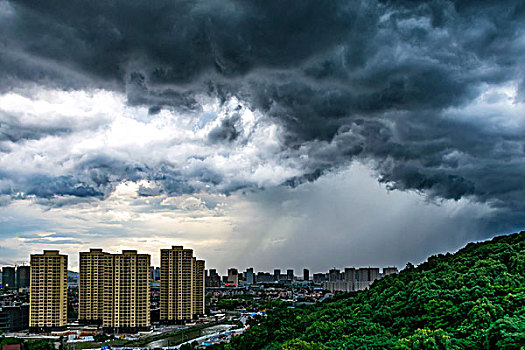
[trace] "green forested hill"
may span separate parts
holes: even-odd
[[[243,335],[234,339],[227,349],[455,349],[525,349],[525,231],[518,234],[496,237],[490,241],[469,244],[455,254],[433,256],[416,268],[410,264],[397,275],[392,275],[374,283],[369,290],[346,296],[340,299],[304,308],[291,309],[279,308],[270,311],[266,320],[261,320]]]

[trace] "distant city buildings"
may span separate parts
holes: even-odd
[[[250,285],[255,283],[254,274],[254,270],[252,267],[247,269],[245,274],[246,278],[246,283]]]
[[[10,266],[4,266],[0,275],[0,279],[2,287],[9,289],[29,288],[30,282],[30,266],[16,266],[18,267]]]
[[[150,277],[151,281],[160,281],[160,267],[155,267],[151,266],[150,269]]]
[[[340,270],[334,269],[330,270],[328,280],[323,282],[323,288],[333,292],[338,291],[345,292],[358,291],[367,289],[374,281],[384,276],[390,274],[397,273],[397,268],[393,267],[383,268],[383,275],[381,276],[379,272],[379,268],[367,267],[369,268],[361,268],[357,269],[353,268],[345,268],[344,273],[337,275]]]
[[[150,329],[152,321],[170,324],[194,320],[205,313],[206,293],[211,293],[213,303],[217,303],[216,296],[243,293],[251,290],[256,295],[302,303],[315,302],[334,292],[349,292],[367,289],[375,280],[398,272],[397,267],[384,267],[381,274],[378,267],[347,267],[342,270],[335,267],[326,272],[310,274],[310,269],[304,268],[301,276],[295,276],[293,269],[286,269],[284,275],[278,267],[271,272],[260,271],[255,272],[252,266],[241,273],[237,268],[229,268],[223,277],[215,269],[205,270],[205,262],[193,256],[193,250],[178,246],[174,246],[169,249],[160,249],[160,267],[151,266],[151,257],[147,254],[139,254],[134,250],[125,250],[120,254],[113,254],[94,249],[79,253],[79,273],[67,270],[67,256],[52,250],[45,250],[43,254],[31,255],[31,266],[3,267],[2,282],[9,292],[0,296],[0,330],[12,331],[30,328],[31,332],[46,332],[63,329],[67,325],[68,306],[74,318],[78,310],[78,320],[81,324],[98,325],[106,332],[118,332],[131,333]],[[68,286],[73,291],[68,295]],[[205,294],[205,287],[209,289]]]
[[[389,275],[393,274],[397,274],[398,272],[398,271],[397,267],[386,267],[384,268],[383,269],[383,277]]]
[[[238,270],[235,268],[231,268],[229,269],[228,270],[228,275],[227,282],[232,284],[239,285],[239,279]]]
[[[67,318],[67,265],[68,259],[67,255],[61,255],[57,250],[44,250],[43,254],[37,254],[31,255],[30,262],[30,273],[31,277],[30,286],[30,303],[29,324],[30,330],[38,332],[62,329],[66,326]]]
[[[15,274],[15,267],[6,267],[8,266],[2,268],[2,286],[6,288],[16,289]]]
[[[343,272],[337,268],[330,269],[327,273],[314,273],[312,281],[309,269],[303,269],[303,274],[302,279],[295,276],[293,269],[287,269],[285,274],[281,274],[281,269],[274,269],[272,273],[261,271],[255,273],[253,268],[249,267],[243,275],[235,268],[228,269],[226,276],[219,276],[215,269],[210,270],[206,278],[206,287],[213,288],[230,285],[240,286],[258,284],[271,284],[305,286],[310,284],[323,286],[324,288],[333,292],[338,291],[343,291],[347,292],[367,289],[374,281],[389,274],[397,273],[397,267],[385,267],[380,275],[380,269],[376,267],[369,267],[357,269],[353,267],[346,267]]]
[[[30,267],[28,266],[18,266],[16,270],[16,281],[17,287],[18,289],[23,288],[29,288],[30,284]]]
[[[280,269],[274,269],[274,281],[276,282],[280,281]]]
[[[27,304],[17,305],[0,306],[0,331],[6,332],[11,331],[18,331],[26,329],[29,327],[29,304],[25,303]]]
[[[220,287],[221,285],[221,278],[219,274],[217,273],[216,269],[211,269],[209,270],[209,274],[206,278],[206,286],[211,287]]]

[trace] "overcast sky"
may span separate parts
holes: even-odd
[[[79,251],[98,246],[112,252],[130,248],[153,254],[152,264],[158,265],[159,249],[181,244],[194,249],[198,257],[222,272],[230,266],[263,270],[309,267],[314,272],[335,266],[392,265],[403,267],[408,261],[419,263],[431,254],[455,250],[468,242],[522,229],[525,225],[525,10],[523,1],[228,1],[122,0],[105,1],[56,0],[50,1],[0,0],[0,264],[21,263],[43,249],[57,249],[70,254],[70,269],[76,269]]]

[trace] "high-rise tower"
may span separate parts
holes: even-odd
[[[203,260],[196,260],[191,249],[185,249],[181,246],[174,246],[170,249],[161,249],[161,274],[160,305],[160,318],[163,323],[180,323],[184,321],[192,319],[199,315],[204,314],[204,290],[205,264]]]
[[[150,275],[149,270],[151,257],[147,254],[139,254],[134,250],[125,250],[120,254],[108,254],[99,249],[92,249],[88,252],[80,252],[79,297],[79,318],[80,322],[101,323],[105,331],[113,331],[134,332],[149,329],[150,325]]]
[[[37,254],[31,255],[30,262],[30,307],[29,326],[31,331],[36,332],[44,332],[64,328],[67,322],[67,265],[68,257],[65,255],[60,255],[58,250],[44,250],[43,254]]]

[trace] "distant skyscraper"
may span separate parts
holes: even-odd
[[[246,271],[246,280],[247,284],[254,284],[254,269],[252,268],[248,268]]]
[[[155,267],[151,266],[150,269],[150,275],[151,281],[159,281],[160,279],[160,269],[159,267]]]
[[[7,266],[2,268],[2,286],[5,288],[15,289],[16,288],[15,267],[7,267]]]
[[[206,281],[207,284],[205,285],[208,287],[220,287],[221,283],[221,281],[220,277],[216,271],[216,269],[210,269],[208,278]]]
[[[170,249],[161,249],[161,264],[160,315],[160,320],[164,323],[178,323],[195,318],[198,315],[204,314],[204,302],[205,264],[203,260],[196,260],[191,249],[185,249],[181,246],[174,246]]]
[[[237,286],[239,285],[239,281],[238,270],[235,268],[232,268],[228,269],[228,283],[232,283],[236,285]]]
[[[17,281],[17,287],[20,288],[29,288],[30,284],[30,267],[28,266],[18,266],[16,271]]]
[[[294,279],[294,270],[292,269],[288,269],[287,272],[287,278],[285,278],[289,281],[293,281]]]
[[[337,281],[341,280],[341,273],[339,269],[336,269],[334,266],[334,269],[329,270],[329,274],[328,279],[330,281]]]
[[[347,282],[354,282],[356,278],[356,272],[355,268],[345,268],[344,273],[344,280]]]
[[[30,268],[30,315],[29,326],[31,331],[38,332],[64,328],[67,322],[67,263],[68,259],[67,255],[60,255],[58,250],[44,250],[43,254],[37,254],[31,255]]]
[[[386,276],[392,274],[397,274],[398,272],[398,271],[397,267],[386,267],[384,268],[383,269],[383,276]]]
[[[274,269],[274,281],[278,282],[280,279],[280,269]]]
[[[264,272],[258,272],[256,278],[256,282],[259,283],[269,283],[274,282],[274,275],[270,274],[272,273]]]
[[[79,321],[90,323],[101,323],[106,331],[113,331],[134,332],[148,329],[150,325],[149,303],[150,299],[150,277],[149,272],[150,256],[146,254],[139,254],[134,250],[125,250],[120,254],[111,254],[103,252],[102,249],[90,249],[90,252],[81,252],[79,262],[80,267],[79,280]]]
[[[322,283],[328,280],[327,275],[328,274],[322,273],[316,273],[314,274],[313,275],[313,282],[317,284]]]
[[[309,270],[305,268],[304,270],[303,268],[303,280],[305,281],[309,281],[310,279],[309,274]]]

